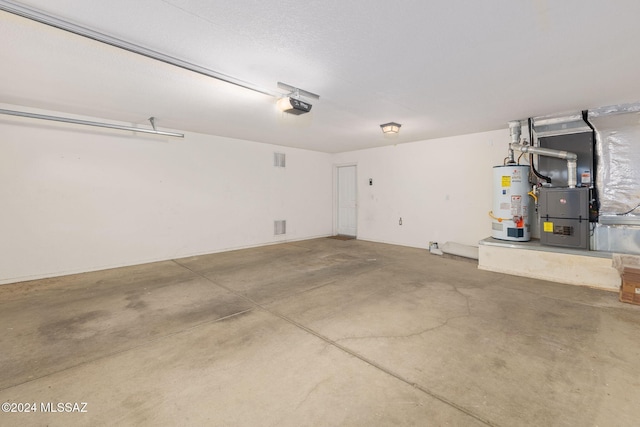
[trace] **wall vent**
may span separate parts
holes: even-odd
[[[284,168],[286,165],[286,157],[285,153],[276,153],[278,152],[274,153],[274,167],[279,167]]]
[[[282,235],[286,234],[286,220],[278,220],[274,221],[274,235]]]

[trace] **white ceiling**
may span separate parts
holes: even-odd
[[[640,38],[640,3],[636,0],[477,0],[366,0],[217,0],[32,0],[19,2],[75,23],[126,40],[277,92],[278,80],[321,95],[309,115],[295,116],[277,111],[274,98],[112,47],[4,12],[0,12],[0,102],[147,125],[147,118],[155,115],[158,128],[211,134],[328,152],[337,152],[505,128],[510,120],[640,100],[640,57],[638,45]],[[396,138],[384,138],[378,125],[393,120],[404,125]]]

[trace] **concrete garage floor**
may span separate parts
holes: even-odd
[[[614,293],[476,270],[474,263],[435,256],[424,250],[353,240],[317,239],[10,285],[0,286],[0,402],[36,403],[36,413],[0,413],[0,426],[60,425],[376,426],[380,425],[453,426],[636,426],[640,424],[640,307],[620,303]],[[43,413],[41,404],[87,403],[84,413]]]

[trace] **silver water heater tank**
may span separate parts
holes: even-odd
[[[492,218],[492,237],[500,240],[519,241],[530,241],[529,196],[529,183],[528,178],[529,166],[519,165],[501,165],[493,167],[493,209],[490,214]]]

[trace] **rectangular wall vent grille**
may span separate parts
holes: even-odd
[[[285,153],[274,153],[274,166],[284,168],[286,165],[286,158]]]
[[[286,234],[286,220],[278,220],[274,221],[274,235],[282,235]]]

